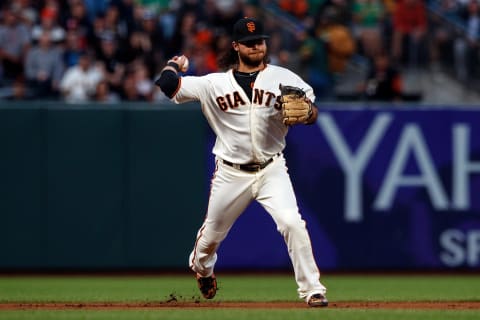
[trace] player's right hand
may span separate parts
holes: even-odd
[[[180,55],[182,56],[175,56],[168,60],[167,64],[171,62],[175,63],[178,65],[178,69],[183,72],[185,72],[188,68],[188,58],[184,55]]]

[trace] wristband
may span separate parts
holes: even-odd
[[[178,72],[180,72],[180,68],[178,64],[172,61],[171,61],[167,63],[167,66],[172,66],[170,67],[176,68],[174,69]]]

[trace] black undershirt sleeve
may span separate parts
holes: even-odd
[[[160,78],[155,81],[155,84],[161,88],[161,89],[167,97],[172,98],[176,92],[179,85],[180,78],[179,78],[178,74],[171,70],[166,70],[161,73]]]

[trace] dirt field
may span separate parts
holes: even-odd
[[[234,302],[188,302],[168,301],[170,302],[126,303],[107,302],[101,303],[6,303],[0,304],[0,310],[73,310],[77,309],[100,310],[146,309],[179,308],[232,308],[255,309],[291,309],[308,308],[306,304],[302,302]],[[413,309],[417,310],[422,309],[453,310],[480,310],[480,301],[472,302],[457,302],[448,302],[444,301],[440,302],[423,301],[407,302],[351,302],[343,301],[341,302],[330,302],[329,308],[333,308],[346,309],[351,308],[374,309]]]

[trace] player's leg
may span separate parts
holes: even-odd
[[[278,230],[282,235],[287,245],[289,254],[293,265],[296,281],[298,285],[298,291],[299,297],[308,301],[311,296],[318,293],[325,296],[326,289],[320,282],[320,274],[314,258],[310,238],[304,222],[299,212],[296,199],[288,172],[285,163],[283,156],[278,158],[269,166],[262,171],[260,187],[256,199],[267,211],[271,215],[275,222]]]
[[[212,275],[217,256],[216,252],[221,242],[226,236],[235,221],[252,200],[251,186],[254,180],[253,175],[246,173],[223,164],[218,161],[212,180],[207,212],[205,220],[198,232],[194,248],[190,255],[189,262],[190,268],[202,277],[208,277]]]

